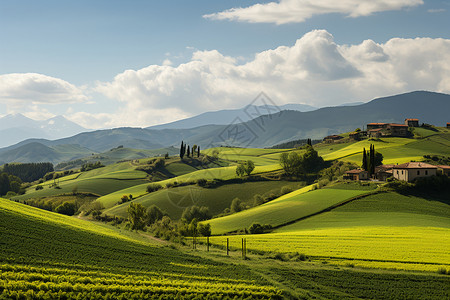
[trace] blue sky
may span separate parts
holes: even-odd
[[[99,128],[122,126],[146,126],[178,119],[210,110],[243,107],[263,90],[277,103],[304,103],[317,106],[333,105],[345,102],[366,101],[377,97],[419,89],[450,92],[448,56],[450,33],[450,1],[392,0],[388,6],[382,1],[350,1],[347,7],[330,0],[316,0],[320,8],[308,6],[305,0],[257,1],[41,1],[2,0],[0,6],[0,115],[21,112],[32,118],[44,118],[62,114],[86,127]],[[417,67],[409,71],[407,66],[417,62]]]

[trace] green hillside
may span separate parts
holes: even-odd
[[[319,260],[341,265],[350,264],[362,267],[436,271],[441,267],[449,268],[450,255],[446,246],[450,243],[450,206],[444,203],[412,196],[405,196],[392,192],[388,192],[361,198],[334,209],[277,229],[273,233],[261,235],[247,235],[248,247],[257,250],[280,252],[300,252]],[[240,236],[232,236],[232,243],[236,246],[240,241]],[[223,244],[223,237],[214,237],[216,243]]]
[[[188,255],[173,249],[153,245],[143,237],[129,232],[122,232],[110,227],[48,212],[6,200],[0,198],[0,231],[2,238],[0,245],[0,298],[84,298],[117,297],[146,299],[154,296],[168,299],[180,297],[192,298],[197,297],[216,298],[220,297],[255,298],[268,299],[281,293],[258,277],[254,275],[244,266],[238,267]]]
[[[225,208],[229,208],[233,199],[238,198],[242,201],[244,206],[253,206],[253,199],[254,195],[268,196],[271,194],[279,194],[281,189],[284,187],[295,189],[299,186],[299,183],[283,181],[262,181],[258,182],[250,182],[230,184],[223,185],[215,188],[205,188],[195,185],[166,189],[151,193],[133,201],[141,204],[145,207],[149,207],[154,204],[167,213],[171,219],[179,219],[182,213],[185,208],[193,205],[200,206],[205,206],[209,208],[211,214],[215,215],[223,212]],[[104,214],[120,216],[126,218],[129,202],[113,207],[104,211]]]
[[[306,187],[302,189],[291,193],[257,207],[231,215],[207,221],[211,226],[214,234],[222,234],[228,232],[249,228],[253,223],[266,224],[274,227],[282,225],[296,220],[321,211],[329,207],[345,201],[359,195],[371,192],[366,190],[346,189],[333,189],[333,188],[310,191],[311,187]]]

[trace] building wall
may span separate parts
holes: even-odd
[[[415,180],[416,178],[425,177],[435,176],[438,170],[434,169],[394,169],[393,171],[393,175],[396,179],[410,182]]]

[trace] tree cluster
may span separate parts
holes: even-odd
[[[247,160],[247,161],[239,163],[239,164],[236,168],[236,173],[239,177],[243,177],[245,175],[250,176],[250,175],[253,171],[255,167],[254,162],[250,160]]]
[[[99,168],[104,167],[104,165],[99,161],[98,161],[94,163],[87,163],[82,165],[80,171],[83,172]]]
[[[22,182],[20,178],[16,176],[5,173],[1,173],[0,176],[0,196],[2,196],[8,194],[8,192],[18,194],[23,192],[21,188]]]
[[[369,175],[373,175],[375,172],[375,167],[381,165],[383,160],[383,155],[380,153],[375,151],[375,146],[371,144],[368,152],[366,152],[365,148],[363,148],[362,169],[368,171]]]
[[[54,170],[53,164],[48,162],[41,163],[31,163],[9,164],[5,164],[3,167],[3,172],[19,177],[23,182],[32,182],[39,179],[43,177],[46,173],[53,172]]]
[[[196,145],[193,145],[192,148],[188,145],[186,144],[182,141],[181,143],[179,156],[182,160],[185,157],[183,156],[190,157],[196,157],[194,156],[200,157],[200,146]]]
[[[285,152],[280,155],[280,164],[286,174],[290,176],[297,176],[303,173],[310,173],[315,172],[319,170],[323,167],[324,163],[323,159],[319,156],[317,152],[312,146],[308,145],[306,148],[306,152],[302,155],[300,155],[294,151],[288,152],[290,153]]]

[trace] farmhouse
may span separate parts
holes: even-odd
[[[386,179],[393,176],[393,167],[397,165],[393,164],[385,164],[387,165],[382,165],[375,167],[375,178],[381,181],[386,181]]]
[[[367,131],[369,136],[372,137],[388,136],[399,137],[408,137],[410,134],[408,130],[408,125],[391,123],[371,123],[367,124]],[[417,120],[418,123],[418,119],[413,119]]]
[[[324,142],[331,143],[338,140],[343,139],[343,137],[338,135],[332,135],[325,137],[323,140]]]
[[[408,118],[406,119],[405,120],[405,125],[407,125],[409,127],[419,127],[419,121],[418,119]]]
[[[418,178],[425,177],[436,176],[438,167],[436,166],[421,162],[412,162],[398,165],[393,167],[393,177],[399,180],[411,182]]]
[[[450,128],[450,123],[448,121],[446,124],[447,129],[448,128]]]
[[[351,170],[347,171],[345,175],[344,174],[344,179],[355,180],[365,180],[369,179],[369,176],[367,171],[359,169],[353,169],[355,170]]]
[[[360,139],[360,133],[358,132],[352,132],[350,133],[349,134],[349,138],[355,140],[355,141],[359,141]]]

